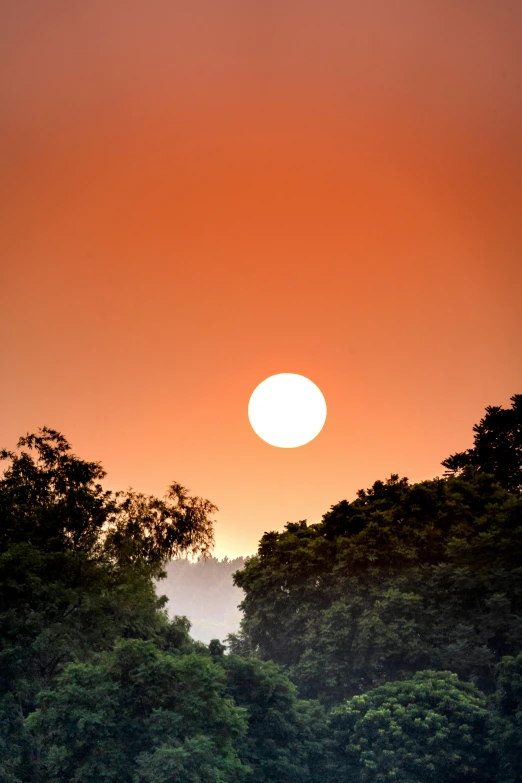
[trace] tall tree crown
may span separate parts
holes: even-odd
[[[492,474],[502,486],[511,491],[522,491],[522,393],[511,396],[512,407],[505,409],[500,406],[488,406],[484,417],[473,429],[475,433],[473,447],[463,452],[455,453],[441,463],[447,468],[449,473],[458,473],[468,466],[474,466],[483,472]]]

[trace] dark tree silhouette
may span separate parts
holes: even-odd
[[[522,487],[522,393],[511,397],[512,407],[507,409],[497,406],[487,406],[485,417],[473,428],[475,433],[473,448],[452,455],[441,463],[447,468],[449,473],[458,473],[468,466],[474,466],[483,472],[492,474],[502,486],[511,491],[520,491]]]

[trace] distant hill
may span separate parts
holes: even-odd
[[[207,643],[215,637],[223,642],[228,634],[238,631],[242,613],[237,607],[244,598],[244,591],[233,584],[232,574],[244,566],[245,558],[241,557],[230,560],[226,557],[222,560],[211,557],[206,560],[200,559],[194,563],[184,558],[173,560],[166,565],[167,578],[156,583],[157,594],[168,596],[169,601],[166,608],[170,617],[181,615],[187,616],[191,623],[191,635],[194,639]]]

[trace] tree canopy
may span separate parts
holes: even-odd
[[[102,466],[76,458],[62,434],[46,428],[19,440],[19,450],[0,452],[7,465],[0,483],[0,782],[7,783],[337,783],[340,779],[360,783],[454,783],[522,783],[522,495],[517,477],[520,395],[515,395],[511,413],[491,408],[476,429],[475,448],[447,459],[446,476],[413,484],[395,474],[331,508],[317,525],[299,521],[262,537],[257,555],[245,562],[219,564],[213,557],[189,567],[203,574],[202,562],[216,575],[242,564],[234,579],[244,594],[241,632],[229,637],[228,649],[215,637],[208,645],[191,639],[187,617],[167,617],[165,600],[155,593],[170,559],[191,555],[208,557],[212,547],[214,506],[173,482],[163,499],[104,490]]]
[[[163,564],[170,556],[185,552],[207,552],[212,544],[212,515],[216,508],[208,501],[191,496],[178,484],[172,484],[163,500],[131,492],[111,493],[100,485],[105,473],[99,464],[76,458],[63,435],[45,427],[37,434],[20,438],[18,451],[2,451],[0,455],[7,465],[0,483],[0,685],[1,715],[11,737],[23,735],[23,721],[34,708],[38,692],[51,687],[67,663],[88,660],[93,654],[110,649],[118,638],[157,638],[169,623],[162,609],[164,601],[156,596],[151,577],[161,575]],[[5,754],[5,764],[32,770],[37,760],[27,736]]]
[[[349,778],[358,783],[388,783],[399,780],[403,783],[482,783],[492,783],[495,779],[495,757],[489,746],[489,718],[486,697],[474,685],[460,682],[455,674],[448,672],[422,671],[405,682],[390,682],[353,699],[333,710],[330,717],[332,756],[330,773],[337,780]]]
[[[469,466],[474,466],[486,473],[492,474],[502,486],[511,491],[520,491],[522,487],[522,394],[511,396],[512,408],[505,409],[500,406],[488,406],[484,418],[474,428],[474,446],[466,451],[453,454],[441,463],[451,472],[456,473]]]
[[[60,783],[65,780],[75,783],[167,783],[174,780],[184,783],[232,783],[237,780],[242,766],[236,751],[236,741],[246,731],[245,713],[225,697],[225,679],[223,670],[209,659],[196,653],[180,655],[160,651],[151,642],[127,639],[118,641],[113,650],[99,655],[91,663],[69,664],[60,675],[53,689],[39,694],[38,701],[39,709],[30,716],[29,728],[37,742],[45,737],[40,753],[42,770],[49,783]]]
[[[228,654],[221,659],[227,675],[228,691],[237,705],[246,709],[248,717],[248,730],[241,740],[239,752],[241,758],[251,769],[250,783],[311,783],[321,778],[325,757],[324,743],[327,731],[325,714],[320,705],[298,699],[296,687],[274,663],[261,661],[254,658],[243,658]]]
[[[497,667],[497,688],[493,701],[493,718],[494,745],[498,751],[499,761],[498,783],[521,783],[522,779],[522,652],[515,656],[505,656]]]

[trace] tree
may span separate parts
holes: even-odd
[[[250,783],[322,783],[324,766],[324,743],[326,736],[326,724],[324,712],[320,705],[298,700],[297,689],[274,663],[251,658],[247,659],[228,654],[221,659],[227,676],[227,691],[237,705],[245,709],[248,717],[248,728],[239,745],[238,751],[241,759],[251,770]]]
[[[58,677],[54,689],[41,693],[38,698],[39,709],[28,718],[28,727],[40,744],[41,768],[47,783],[101,783],[169,783],[174,780],[184,783],[230,783],[241,779],[243,769],[236,752],[236,746],[246,727],[244,711],[237,708],[225,693],[225,678],[222,668],[200,654],[175,654],[162,652],[151,642],[127,639],[118,641],[112,651],[99,654],[89,663],[69,664]]]
[[[454,673],[425,671],[416,674],[410,681],[388,683],[351,700],[333,710],[330,718],[331,740],[331,762],[330,776],[332,780],[350,779],[357,783],[439,783],[442,779],[446,783],[492,783],[495,779],[495,759],[488,747],[488,713],[486,697],[472,684],[460,682]]]
[[[257,553],[234,578],[245,591],[243,631],[232,640],[233,650],[251,652],[282,665],[299,687],[301,695],[331,705],[391,680],[407,679],[422,669],[449,669],[490,692],[494,689],[494,666],[504,656],[522,651],[522,496],[506,491],[492,476],[469,467],[460,475],[413,484],[396,476],[358,493],[354,502],[342,501],[325,514],[321,523],[307,526],[306,522],[288,524],[283,532],[264,534]]]
[[[452,455],[441,463],[450,473],[458,473],[468,466],[475,466],[483,472],[493,474],[500,484],[510,491],[522,491],[522,394],[511,396],[512,408],[505,409],[500,406],[487,406],[485,417],[473,428],[475,433],[473,448]]]
[[[497,688],[494,699],[495,715],[493,727],[493,746],[499,757],[499,766],[498,783],[520,783],[522,779],[522,653],[515,657],[507,656],[497,665]]]
[[[212,514],[216,508],[206,500],[190,496],[179,484],[172,484],[163,500],[131,492],[114,494],[103,489],[100,482],[106,474],[98,463],[84,461],[72,454],[70,446],[60,433],[44,427],[39,433],[19,439],[19,452],[1,451],[0,456],[8,463],[0,483],[0,717],[8,727],[10,775],[24,777],[37,762],[36,751],[23,737],[23,720],[34,708],[37,692],[51,686],[68,661],[86,661],[96,652],[111,649],[117,637],[162,639],[168,631],[168,620],[162,609],[165,600],[157,598],[151,578],[161,576],[164,561],[182,552],[206,553],[212,545]]]

